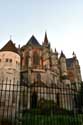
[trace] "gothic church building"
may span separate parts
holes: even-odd
[[[44,100],[53,100],[60,108],[64,108],[69,110],[73,110],[74,108],[74,93],[73,88],[75,91],[79,91],[80,89],[81,82],[82,80],[81,75],[79,62],[76,56],[73,51],[73,57],[71,58],[66,58],[66,57],[62,50],[60,56],[59,56],[57,51],[56,48],[54,53],[52,50],[50,44],[48,40],[47,33],[45,33],[44,41],[43,42],[41,46],[40,44],[35,37],[36,36],[32,36],[26,44],[22,47],[20,52],[21,56],[21,85],[29,87],[28,88],[26,91],[27,94],[25,94],[26,96],[27,104],[26,101],[25,101],[27,108],[35,108],[38,104],[39,101]]]
[[[73,51],[73,57],[71,58],[66,58],[66,57],[62,50],[60,56],[58,56],[58,53],[56,49],[55,48],[55,52],[53,52],[50,46],[50,44],[48,40],[47,33],[45,33],[45,35],[44,40],[42,45],[40,45],[40,44],[35,37],[36,36],[32,36],[26,44],[21,49],[21,71],[23,80],[26,85],[26,81],[28,81],[28,84],[33,84],[38,81],[41,81],[43,84],[48,86],[57,85],[57,86],[61,84],[62,83],[69,86],[73,85],[78,89],[79,89],[81,81],[82,81],[80,67],[79,62],[76,56]]]

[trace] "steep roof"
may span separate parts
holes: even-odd
[[[66,59],[66,61],[67,67],[71,67],[73,63],[73,58],[70,58]]]
[[[37,47],[41,47],[41,46],[37,40],[34,36],[33,34],[32,36],[27,43],[26,46],[31,45]]]
[[[0,51],[9,51],[14,52],[18,54],[18,50],[15,46],[15,45],[12,40],[9,40],[5,45],[4,47],[0,49]]]

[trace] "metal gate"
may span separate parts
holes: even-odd
[[[83,94],[79,91],[78,93],[75,89],[68,86],[64,87],[57,87],[56,85],[50,86],[46,86],[46,85],[42,83],[41,86],[39,83],[35,83],[30,85],[20,85],[19,83],[15,84],[9,83],[5,82],[4,84],[3,80],[1,84],[0,82],[0,125],[82,125],[83,123],[83,114],[82,110],[83,105],[82,100]]]

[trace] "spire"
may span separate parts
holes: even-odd
[[[58,55],[58,53],[55,47],[55,54]]]
[[[47,33],[45,31],[44,43],[46,46],[48,43]]]
[[[72,57],[76,57],[76,55],[74,51],[73,51],[72,55],[74,56]]]
[[[62,50],[61,53],[60,58],[63,57],[65,58],[65,56]]]

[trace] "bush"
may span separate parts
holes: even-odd
[[[38,104],[38,109],[39,109],[41,114],[48,115],[54,114],[55,115],[61,114],[68,115],[73,115],[73,111],[68,111],[70,110],[63,109],[58,106],[57,105],[53,100],[47,100],[41,99]]]
[[[56,106],[56,105],[53,100],[47,100],[41,99],[38,103],[38,109],[39,109],[41,114],[48,115],[50,115],[53,111]]]

